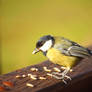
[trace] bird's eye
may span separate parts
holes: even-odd
[[[37,41],[36,47],[38,48],[42,46],[45,42],[43,41],[39,41],[38,43]]]

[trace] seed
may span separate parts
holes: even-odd
[[[34,85],[30,83],[26,83],[26,86],[30,87],[34,87]]]
[[[53,75],[49,73],[47,73],[47,75],[52,77]]]
[[[43,67],[44,71],[48,72],[52,72],[51,71],[50,69],[47,69],[47,67]]]
[[[56,67],[52,68],[57,72],[61,72],[62,71],[58,68]]]
[[[3,84],[6,86],[13,87],[13,83],[12,82],[4,81],[3,80]]]
[[[20,78],[20,75],[16,75],[16,78]]]
[[[44,77],[39,77],[39,79],[43,80],[47,79]]]
[[[74,69],[70,69],[70,72],[74,71],[72,70]]]
[[[62,67],[60,68],[64,70],[68,68],[62,66]],[[72,70],[74,69],[70,69],[70,72],[74,71]]]
[[[33,67],[34,68],[29,69],[32,71],[38,71],[38,69]]]
[[[26,77],[27,76],[23,74],[22,77]]]
[[[18,75],[14,76],[17,78],[22,78],[22,76]]]
[[[63,67],[62,65],[61,69],[65,70],[66,68],[67,67]]]
[[[37,77],[36,79],[37,75],[28,74],[29,77],[34,80],[37,80]]]
[[[28,74],[28,76],[31,76],[31,74]]]

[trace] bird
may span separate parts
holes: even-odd
[[[92,50],[89,49],[80,45],[77,43],[66,38],[59,36],[45,35],[41,37],[40,38],[36,43],[36,47],[33,51],[32,53],[35,54],[36,54],[36,53],[41,51],[52,63],[57,64],[65,68],[65,70],[64,71],[60,73],[56,72],[53,72],[53,77],[55,77],[57,79],[62,79],[64,83],[66,83],[65,79],[64,81],[65,77],[71,80],[71,77],[67,75],[68,72],[79,63],[81,59],[88,57],[90,57],[92,54]],[[55,75],[61,75],[61,77],[57,76]]]

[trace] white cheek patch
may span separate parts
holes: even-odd
[[[42,50],[44,52],[48,50],[52,45],[52,40],[47,40],[49,41],[46,41],[42,47],[39,49]]]

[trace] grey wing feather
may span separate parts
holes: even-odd
[[[72,56],[74,56],[84,58],[92,55],[92,51],[88,49],[83,47],[76,43],[65,38],[61,38],[60,41],[61,39],[61,45],[60,43],[54,46],[54,48],[59,50],[60,52],[61,53],[65,55]]]
[[[90,56],[92,55],[90,54],[88,49],[85,48],[80,46],[81,47],[76,46],[72,46],[68,48],[68,53],[73,56],[81,57],[84,58]]]

